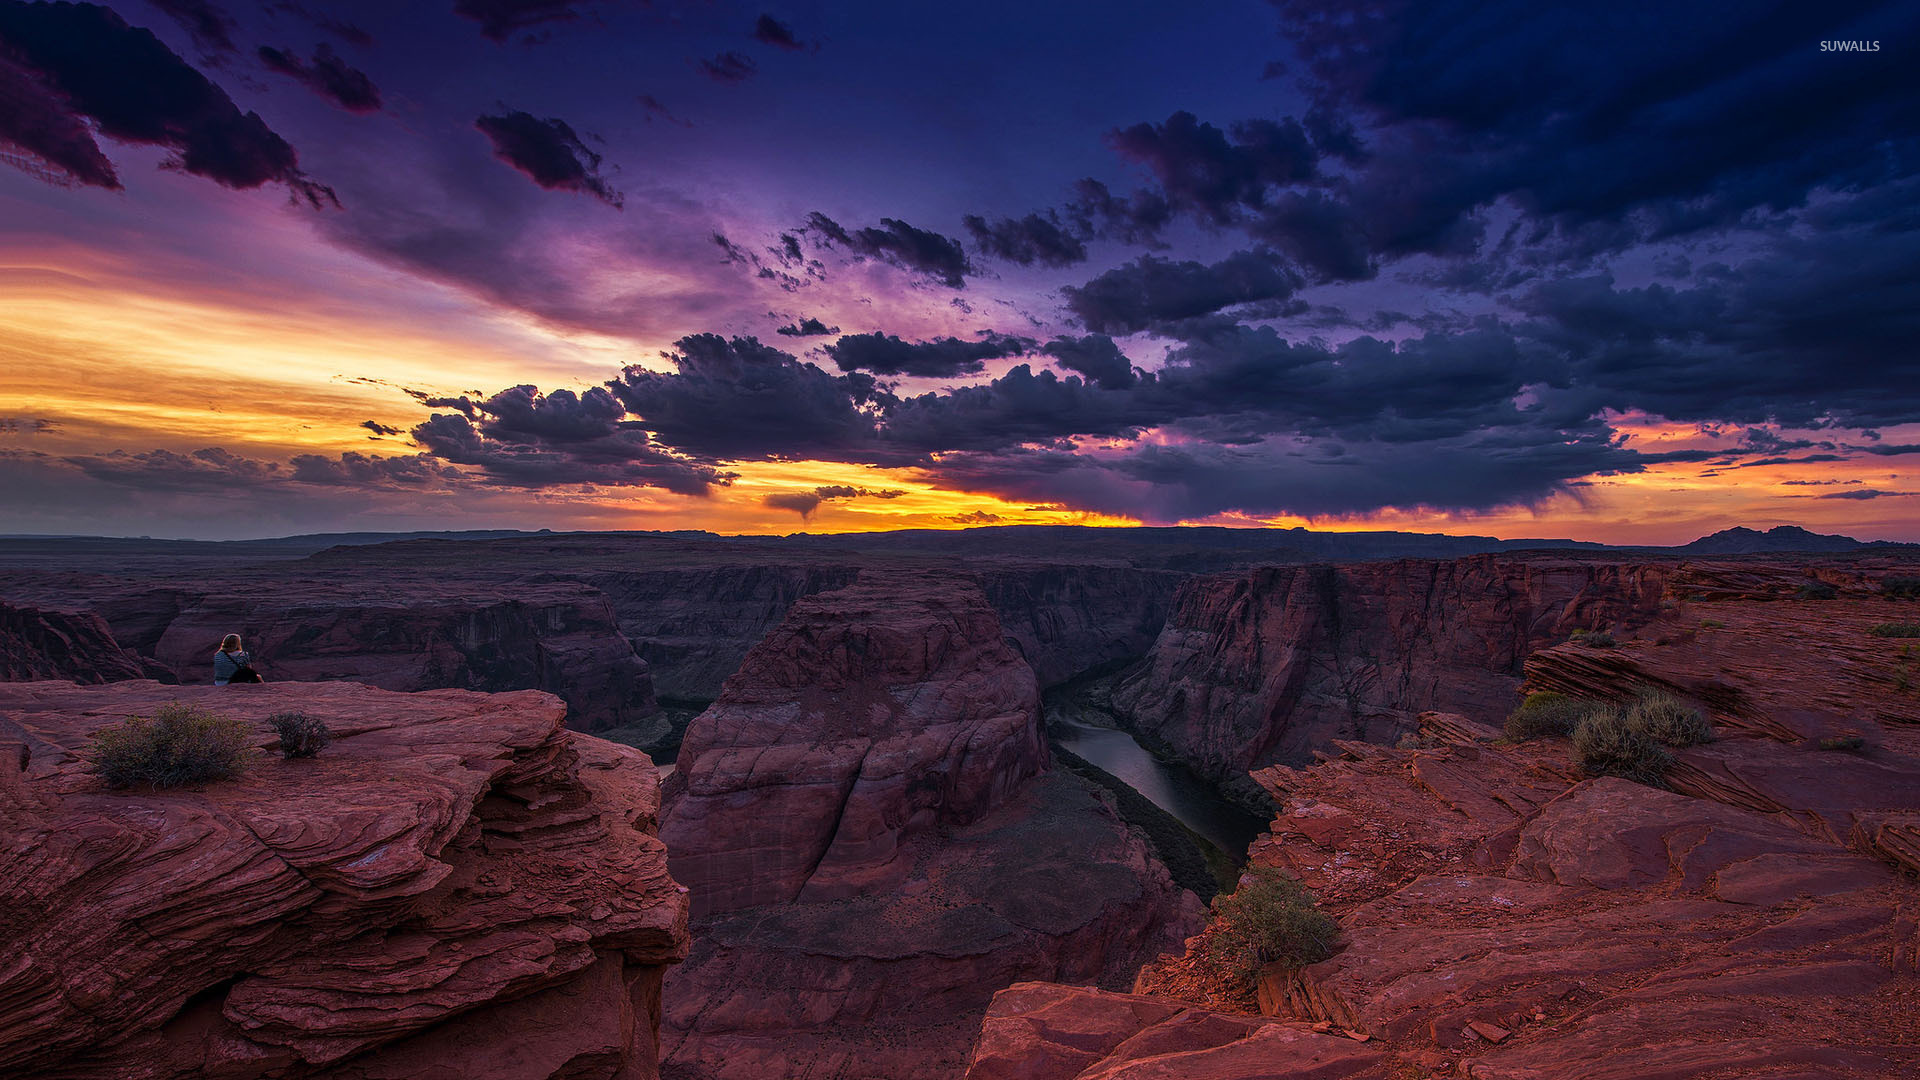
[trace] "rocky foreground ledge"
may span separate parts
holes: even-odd
[[[205,688],[126,682],[86,688],[63,683],[0,684],[0,1075],[135,1078],[211,1077],[448,1078],[654,1078],[662,972],[688,949],[686,892],[671,879],[656,831],[658,774],[639,752],[563,730],[565,705],[547,693],[391,692],[345,683]],[[317,759],[288,761],[264,749],[274,738],[262,723],[254,767],[242,779],[162,792],[106,790],[77,755],[91,731],[175,699],[256,722],[277,711],[300,710],[325,720],[335,740]]]
[[[977,1044],[968,1080],[1252,1080],[1258,1078],[1580,1080],[1882,1080],[1920,1075],[1920,693],[1915,687],[1920,648],[1879,628],[1912,621],[1919,608],[1837,581],[1831,598],[1794,603],[1741,581],[1705,594],[1681,591],[1653,622],[1614,648],[1561,643],[1528,658],[1528,688],[1620,701],[1650,688],[1679,696],[1710,714],[1717,741],[1677,751],[1664,788],[1583,774],[1563,738],[1513,743],[1496,726],[1505,710],[1420,716],[1416,735],[1399,748],[1339,740],[1310,768],[1265,768],[1254,775],[1281,809],[1249,858],[1299,876],[1343,926],[1344,948],[1298,973],[1267,968],[1254,1003],[1224,999],[1190,960],[1167,961],[1144,972],[1133,996],[1031,982],[997,994]]]

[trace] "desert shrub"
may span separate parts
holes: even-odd
[[[1685,747],[1713,741],[1712,728],[1700,711],[1664,692],[1648,691],[1639,696],[1628,709],[1626,720],[1629,725],[1643,732],[1659,743],[1671,747]]]
[[[1920,623],[1881,623],[1870,628],[1869,633],[1875,636],[1894,638],[1920,638]]]
[[[1570,636],[1571,641],[1590,647],[1606,648],[1615,646],[1616,642],[1611,633],[1603,629],[1575,629]]]
[[[275,730],[279,738],[279,748],[287,759],[314,757],[331,742],[330,731],[320,719],[301,712],[282,712],[268,716],[268,722]]]
[[[1836,598],[1837,592],[1834,586],[1823,582],[1814,581],[1801,585],[1795,595],[1798,600],[1831,600]]]
[[[1724,621],[1716,619],[1704,619],[1699,624],[1701,629],[1716,629],[1725,628],[1727,624]]]
[[[1503,730],[1508,739],[1524,741],[1542,737],[1570,735],[1583,717],[1593,710],[1607,708],[1603,704],[1551,691],[1540,691],[1528,695],[1522,703],[1506,720]]]
[[[152,718],[132,716],[120,724],[94,733],[89,757],[92,770],[112,788],[124,788],[141,784],[162,788],[235,777],[245,770],[253,730],[246,722],[175,701],[159,707]]]
[[[1316,898],[1298,880],[1273,867],[1250,865],[1234,891],[1213,898],[1214,932],[1207,937],[1202,960],[1218,977],[1243,984],[1251,981],[1265,964],[1279,963],[1291,968],[1304,967],[1332,956],[1340,936],[1339,924],[1318,907]]]
[[[1888,577],[1881,582],[1881,589],[1883,596],[1896,599],[1920,599],[1920,577]]]
[[[1654,786],[1664,786],[1664,774],[1673,762],[1672,755],[1644,730],[1630,723],[1625,712],[1615,709],[1594,710],[1582,718],[1572,735],[1574,755],[1583,772],[1591,776],[1615,776]]]
[[[1863,737],[1857,735],[1827,736],[1819,740],[1819,748],[1826,751],[1843,751],[1856,752],[1862,750],[1866,744]]]

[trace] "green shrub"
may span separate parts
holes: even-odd
[[[1627,724],[1651,737],[1655,741],[1668,747],[1685,747],[1710,742],[1714,739],[1711,727],[1700,711],[1670,695],[1657,691],[1649,691],[1640,695],[1629,708],[1626,717]]]
[[[1699,624],[1702,629],[1716,629],[1725,628],[1727,624],[1724,621],[1716,619],[1703,619]]]
[[[330,732],[320,719],[301,712],[281,712],[269,716],[267,721],[275,730],[279,738],[279,748],[287,759],[314,757],[331,742]]]
[[[1831,600],[1837,598],[1837,591],[1834,586],[1823,582],[1813,581],[1802,585],[1795,594],[1797,599],[1804,600]]]
[[[1920,623],[1883,623],[1870,628],[1869,633],[1875,636],[1894,638],[1920,638]]]
[[[1316,898],[1296,879],[1274,867],[1249,865],[1234,892],[1216,896],[1212,902],[1215,919],[1214,932],[1208,936],[1202,960],[1217,976],[1240,984],[1250,983],[1264,965],[1275,962],[1296,969],[1327,959],[1334,953],[1341,933],[1338,923],[1318,908]]]
[[[1575,629],[1570,636],[1570,641],[1590,647],[1602,648],[1613,647],[1616,643],[1611,633],[1603,629]]]
[[[1920,577],[1888,577],[1881,582],[1881,590],[1884,597],[1896,599],[1920,599]]]
[[[132,716],[121,724],[95,732],[89,756],[92,770],[112,788],[124,788],[140,784],[161,788],[235,777],[245,771],[253,729],[243,720],[219,716],[201,708],[175,701],[159,707],[152,718]]]
[[[1672,755],[1644,730],[1630,723],[1625,713],[1614,709],[1593,711],[1582,719],[1572,734],[1574,755],[1582,770],[1590,776],[1615,776],[1654,786],[1664,786],[1664,774],[1673,762]]]
[[[1866,744],[1863,737],[1855,735],[1825,737],[1819,740],[1819,748],[1826,751],[1843,751],[1856,752],[1862,750]]]
[[[1607,707],[1592,701],[1574,698],[1552,691],[1540,691],[1528,695],[1522,703],[1506,720],[1504,730],[1506,737],[1516,741],[1525,741],[1541,737],[1570,735],[1583,717],[1592,710]]]

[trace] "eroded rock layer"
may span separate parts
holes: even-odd
[[[563,730],[564,704],[543,692],[486,695],[449,690],[400,695],[350,683],[171,688],[143,681],[89,687],[37,682],[0,686],[0,1074],[17,1076],[128,1078],[289,1077],[633,1078],[655,1076],[661,976],[688,948],[686,892],[671,879],[656,830],[658,775],[644,754]],[[82,753],[90,732],[175,699],[256,723],[254,763],[242,778],[165,791],[109,791],[87,771]],[[263,749],[273,738],[261,719],[280,710],[304,710],[330,726],[334,741],[316,759],[286,760]]]
[[[667,1075],[690,1078],[796,1075],[957,1077],[990,995],[1018,979],[1053,978],[1124,984],[1142,958],[1168,949],[1197,927],[1198,903],[1179,889],[1103,797],[1073,777],[1047,773],[1035,676],[1011,649],[977,582],[955,575],[867,572],[850,588],[804,598],[748,657],[716,703],[690,725],[669,789],[664,827],[675,871],[694,891],[697,945],[667,986]]]
[[[1362,564],[1272,567],[1239,575],[1193,579],[1181,587],[1147,662],[1115,689],[1114,703],[1142,733],[1163,744],[1182,760],[1216,778],[1232,781],[1258,765],[1303,761],[1338,737],[1392,743],[1422,710],[1506,711],[1530,651],[1580,630],[1644,622],[1657,611],[1672,564],[1632,564],[1553,557],[1479,556],[1450,561],[1410,560]]]

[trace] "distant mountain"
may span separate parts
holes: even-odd
[[[1674,549],[1682,553],[1715,555],[1790,552],[1827,553],[1852,551],[1869,545],[1850,537],[1834,534],[1818,534],[1799,527],[1782,525],[1763,532],[1745,527],[1734,527],[1717,532]]]

